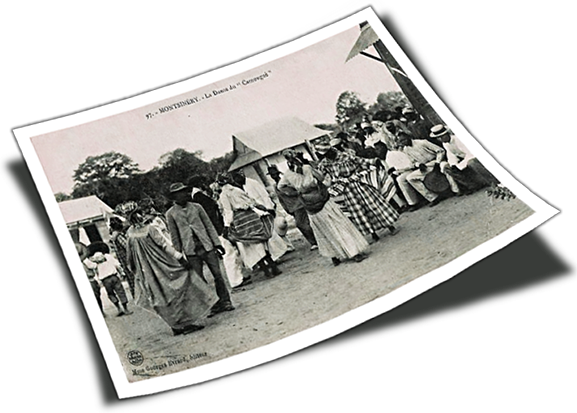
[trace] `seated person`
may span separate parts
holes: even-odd
[[[499,182],[458,139],[445,125],[436,125],[431,128],[430,136],[441,141],[447,154],[447,160],[440,163],[442,173],[451,177],[449,181],[452,192],[459,194],[468,194],[488,185],[497,185]]]
[[[425,185],[424,180],[426,175],[433,171],[435,165],[440,163],[445,160],[445,150],[442,148],[426,140],[412,140],[410,136],[402,131],[398,131],[399,144],[401,147],[400,151],[406,155],[410,162],[410,166],[401,170],[397,170],[398,175],[397,182],[401,187],[408,184],[411,186],[429,202],[430,206],[435,206],[448,195],[431,192]],[[446,179],[451,183],[452,178],[449,174],[445,174]],[[407,200],[411,206],[416,206],[413,202],[416,200]]]

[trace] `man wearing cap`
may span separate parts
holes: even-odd
[[[275,165],[268,166],[268,174],[275,182],[274,189],[280,204],[286,212],[294,217],[296,225],[305,238],[311,245],[311,250],[317,249],[317,242],[315,238],[314,233],[310,225],[308,215],[300,198],[299,197],[297,192],[291,193],[287,191],[281,192],[278,189],[278,184],[281,178],[281,173]]]
[[[207,214],[219,236],[219,239],[226,253],[223,259],[224,270],[225,274],[228,279],[230,286],[232,289],[252,283],[250,275],[243,275],[242,270],[242,263],[239,256],[238,251],[223,235],[224,229],[224,220],[217,201],[216,201],[205,192],[212,190],[204,185],[204,180],[201,176],[197,175],[190,178],[187,185],[191,188],[192,202],[201,205]]]
[[[200,204],[191,202],[191,192],[190,188],[181,183],[173,183],[170,187],[170,192],[175,204],[167,211],[166,216],[169,231],[174,248],[185,255],[193,270],[203,279],[203,262],[206,263],[214,279],[216,290],[219,300],[211,309],[210,317],[222,312],[234,310],[228,289],[220,268],[219,258],[225,253],[218,236],[217,232],[207,214]]]
[[[477,159],[445,125],[441,124],[432,127],[430,133],[431,138],[439,139],[447,153],[447,160],[440,163],[441,170],[447,177],[453,193],[464,194],[470,193],[482,187],[492,184],[498,185],[499,182]]]

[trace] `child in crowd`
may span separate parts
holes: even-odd
[[[96,265],[96,277],[103,285],[111,302],[115,305],[118,310],[118,316],[120,316],[133,313],[128,308],[128,302],[125,291],[118,274],[122,270],[119,262],[110,252],[108,245],[103,242],[96,242],[88,246],[89,252],[89,257],[88,259],[91,263]]]
[[[97,279],[95,278],[96,276],[97,265],[88,259],[88,250],[86,246],[82,243],[76,242],[75,244],[79,257],[82,262],[84,269],[93,291],[98,305],[100,309],[104,315],[102,302],[100,292],[101,287]]]

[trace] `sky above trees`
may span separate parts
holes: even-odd
[[[73,172],[89,157],[113,151],[129,156],[141,170],[147,171],[158,165],[160,156],[179,148],[192,152],[200,151],[205,161],[232,151],[232,135],[276,119],[295,116],[311,124],[335,123],[337,99],[342,92],[349,90],[357,93],[362,100],[370,104],[374,103],[379,93],[399,89],[383,63],[361,56],[344,63],[359,34],[359,27],[353,28],[304,49],[245,72],[166,100],[85,124],[32,138],[33,143],[54,192],[70,193],[73,186]],[[172,107],[161,114],[158,108]],[[177,108],[178,102],[186,102]]]

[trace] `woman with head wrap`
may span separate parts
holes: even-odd
[[[127,242],[126,233],[127,227],[121,218],[117,216],[113,216],[109,218],[108,223],[109,231],[111,236],[110,241],[111,246],[122,268],[124,277],[128,283],[131,294],[134,298],[135,295],[134,284],[134,276],[130,270],[128,264],[126,252],[127,248]]]
[[[198,320],[208,314],[209,310],[217,302],[217,297],[197,274],[192,271],[192,267],[183,254],[175,250],[156,226],[151,223],[152,217],[143,214],[135,203],[130,206],[125,212],[132,225],[127,232],[127,257],[130,269],[135,274],[135,301],[138,306],[156,313],[170,326],[174,335],[187,334],[202,329],[202,325],[197,324]]]
[[[269,243],[274,231],[274,218],[266,207],[258,203],[242,189],[227,175],[221,175],[218,181],[221,187],[221,192],[219,198],[219,203],[222,209],[225,228],[222,235],[236,245],[246,267],[250,269],[257,266],[262,269],[266,277],[273,277],[281,273],[271,255],[271,247]]]
[[[338,265],[343,260],[351,258],[358,262],[366,258],[365,253],[368,247],[368,243],[363,236],[335,203],[330,199],[323,174],[313,168],[308,164],[304,164],[301,159],[290,151],[284,151],[283,154],[287,160],[290,169],[285,173],[278,184],[278,190],[289,194],[298,193],[309,216],[310,224],[313,230],[318,246],[319,253],[323,256],[332,258],[334,265]]]
[[[375,187],[362,181],[359,175],[362,171],[377,165],[378,159],[363,159],[345,152],[340,152],[332,148],[327,151],[324,158],[318,165],[318,169],[331,178],[331,190],[337,194],[342,195],[344,205],[349,214],[349,218],[363,235],[370,235],[375,241],[379,239],[377,232],[384,229],[388,229],[392,235],[397,232],[394,225],[399,216],[397,211],[393,208]]]

